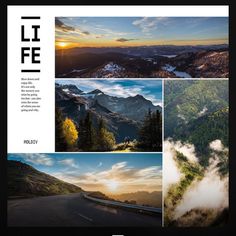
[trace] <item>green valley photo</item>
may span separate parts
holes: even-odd
[[[229,191],[229,156],[228,125],[229,106],[228,99],[228,81],[219,80],[215,81],[206,80],[176,81],[165,81],[165,123],[164,160],[165,160],[163,180],[164,208],[164,218],[165,226],[177,226],[181,227],[188,226],[215,226],[224,225],[228,222],[229,208],[228,189]]]

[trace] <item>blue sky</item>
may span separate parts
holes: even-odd
[[[89,92],[95,89],[98,89],[111,96],[124,97],[134,96],[138,94],[142,95],[147,99],[151,101],[154,105],[158,105],[162,106],[162,81],[160,80],[63,80],[59,79],[61,80],[56,80],[56,83],[63,84],[74,84],[80,89],[85,92]]]
[[[151,45],[168,44],[181,45],[192,44],[190,45],[203,44],[212,44],[227,43],[228,39],[228,17],[56,17],[56,42],[66,42],[72,46],[128,46]]]
[[[55,153],[51,154],[32,154],[9,154],[7,159],[21,161],[32,166],[38,170],[49,174],[63,180],[77,185],[88,191],[100,191],[110,194],[139,191],[156,191],[161,190],[162,172],[162,154],[124,154],[115,153],[111,154],[108,153],[104,154],[67,154],[59,154]]]

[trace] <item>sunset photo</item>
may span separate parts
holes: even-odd
[[[64,219],[63,225],[91,226],[94,224],[98,226],[161,226],[162,202],[162,154],[121,154],[57,154],[9,154],[8,159],[8,205],[9,209],[8,213],[8,217],[10,225],[20,226],[26,226],[32,224],[36,226],[45,224],[50,226],[55,225],[60,225],[60,220]],[[38,218],[34,219],[27,217],[33,213],[38,215]],[[73,220],[76,213],[78,221]],[[84,218],[92,219],[87,221],[83,222]],[[32,208],[26,208],[29,203]],[[20,212],[22,212],[20,218],[18,218]],[[54,221],[49,219],[54,217]]]
[[[228,74],[228,17],[55,17],[55,24],[56,75],[57,78],[119,78],[157,77],[162,78],[175,77],[182,78],[201,77],[212,78],[216,77],[226,78]]]

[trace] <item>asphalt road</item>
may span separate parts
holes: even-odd
[[[77,194],[61,195],[54,196],[33,198],[29,199],[9,200],[8,203],[8,225],[11,226],[67,226],[73,227],[74,226],[86,227],[97,226],[161,226],[161,216],[152,216],[134,212],[125,209],[109,207],[101,205],[83,198],[81,193]]]

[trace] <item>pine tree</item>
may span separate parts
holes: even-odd
[[[139,145],[144,148],[149,148],[151,145],[151,135],[152,137],[151,132],[152,132],[151,127],[151,110],[149,109],[147,114],[144,119],[143,123],[139,131]]]
[[[162,119],[161,112],[157,110],[156,112],[155,121],[155,131],[156,141],[156,145],[157,149],[161,151],[162,149]]]
[[[55,114],[55,150],[60,152],[61,151],[67,151],[68,146],[64,135],[62,126],[63,124],[63,117],[62,113],[60,109],[56,107]]]
[[[93,151],[95,147],[95,132],[94,128],[92,124],[91,116],[90,112],[88,112],[84,120],[81,120],[79,124],[79,129],[80,133],[79,140],[78,144],[79,148],[85,151]]]
[[[86,117],[84,121],[85,128],[86,134],[86,142],[87,148],[88,150],[92,150],[94,147],[94,136],[95,134],[94,129],[92,125],[91,114],[92,113],[88,112]]]
[[[79,122],[79,133],[80,133],[78,141],[78,148],[83,150],[85,148],[86,140],[86,132],[84,124],[84,120],[82,118]]]
[[[161,113],[157,110],[158,111],[152,113],[150,109],[149,110],[147,114],[139,131],[139,139],[138,146],[148,151],[161,151],[162,145],[162,126]]]
[[[108,151],[112,150],[114,146],[116,143],[116,141],[113,133],[108,131],[105,126],[105,124],[103,119],[102,117],[99,121],[98,129],[97,134],[97,150],[102,151]]]

